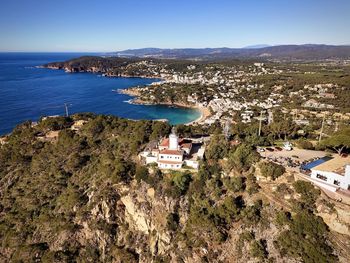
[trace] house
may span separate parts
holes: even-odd
[[[310,177],[317,182],[321,182],[330,186],[327,188],[335,189],[339,188],[346,190],[350,190],[350,157],[345,157],[337,156],[333,158],[318,165],[311,168],[311,172]]]
[[[176,135],[174,129],[168,138],[163,138],[158,144],[149,146],[148,149],[140,153],[139,156],[145,163],[145,164],[156,163],[160,169],[181,169],[184,165],[194,169],[199,169],[199,160],[203,158],[205,149],[202,143],[194,142],[190,139],[180,138]]]
[[[251,121],[251,119],[254,114],[254,112],[250,110],[247,110],[241,113],[242,122],[245,123],[250,123]]]

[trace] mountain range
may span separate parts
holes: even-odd
[[[332,45],[310,44],[303,45],[281,45],[275,46],[261,45],[257,45],[240,48],[229,48],[225,47],[221,48],[185,48],[171,49],[151,48],[131,49],[120,51],[118,51],[112,55],[123,57],[149,57],[169,59],[195,59],[200,60],[223,59],[255,59],[257,58],[271,60],[321,60],[330,59],[339,60],[350,59],[350,45],[344,45],[340,46]]]

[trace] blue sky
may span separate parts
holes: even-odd
[[[67,0],[56,1],[44,0],[0,0],[0,51],[112,51],[133,48],[151,47],[170,48],[193,47],[241,47],[258,44],[303,44],[307,43],[330,44],[350,44],[350,0],[234,0],[228,1],[222,0],[202,1],[196,0],[131,0],[127,1]]]

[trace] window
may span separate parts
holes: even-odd
[[[327,177],[320,174],[318,174],[317,173],[316,178],[326,181],[327,181]]]
[[[162,159],[165,157],[162,155],[159,157]]]
[[[340,186],[340,182],[336,180],[334,180],[334,185]]]

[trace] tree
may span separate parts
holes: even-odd
[[[265,177],[270,177],[274,180],[280,176],[284,174],[285,170],[286,169],[282,166],[271,162],[264,162],[259,165],[261,172],[261,174]]]
[[[329,147],[333,149],[340,155],[341,155],[344,149],[350,149],[350,128],[346,128],[344,129],[334,133],[332,136],[322,141],[321,144],[322,145],[326,147]]]
[[[240,172],[248,170],[251,166],[253,164],[259,160],[260,156],[252,147],[246,144],[240,144],[235,151],[230,153],[228,159],[228,165],[229,169],[235,168],[235,170]]]
[[[313,150],[314,148],[313,144],[309,141],[303,138],[300,139],[296,141],[298,142],[296,142],[298,147],[302,149],[304,149]]]
[[[228,149],[228,145],[225,139],[222,135],[216,134],[212,137],[212,138],[206,150],[206,157],[207,159],[218,160],[223,158],[226,156]]]
[[[320,190],[315,188],[310,182],[309,182],[298,180],[293,183],[293,186],[296,192],[300,194],[301,196],[300,203],[301,201],[302,206],[311,210],[314,209],[315,205],[317,199],[320,194]]]
[[[173,179],[173,183],[178,189],[183,196],[187,191],[189,187],[190,182],[192,181],[192,177],[190,173],[186,171],[183,173],[179,173],[175,175]]]

